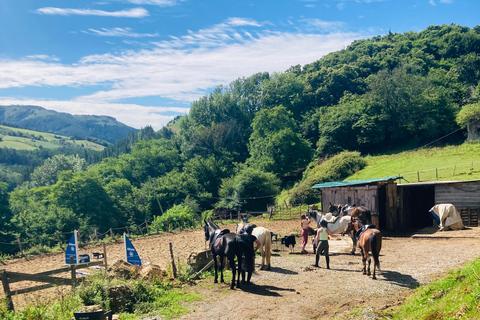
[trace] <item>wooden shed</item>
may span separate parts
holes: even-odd
[[[380,227],[381,229],[394,230],[398,213],[398,201],[396,180],[403,178],[400,176],[394,176],[384,178],[347,181],[323,183],[314,185],[313,188],[321,191],[321,196],[322,208],[328,208],[330,203],[335,204],[365,206],[372,212],[372,223]]]
[[[452,203],[461,214],[463,222],[466,226],[478,226],[478,216],[480,212],[480,180],[464,181],[442,181],[396,184],[403,177],[395,176],[382,178],[317,184],[312,187],[321,191],[322,208],[328,208],[329,203],[339,204],[360,205],[367,207],[372,213],[372,223],[377,225],[381,230],[396,231],[404,231],[425,228],[434,224],[433,220],[428,211],[436,204],[445,203]]]

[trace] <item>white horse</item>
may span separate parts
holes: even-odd
[[[267,228],[254,226],[252,233],[259,241],[261,245],[259,249],[262,257],[262,260],[260,270],[270,270],[271,264],[270,265],[271,255],[271,232]],[[240,233],[244,227],[243,223],[239,223],[236,229],[237,234],[241,234]]]
[[[339,234],[343,233],[346,228],[351,220],[351,216],[347,216],[335,217],[331,215],[331,213],[324,214],[318,211],[308,210],[306,216],[313,218],[317,224],[318,229],[320,226],[320,221],[324,220],[327,221],[327,228],[334,234]],[[351,253],[354,254],[356,250],[356,238],[354,237],[352,232],[350,235],[353,241],[353,245]]]

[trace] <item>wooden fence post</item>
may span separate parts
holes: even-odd
[[[149,221],[145,220],[146,230],[146,235],[150,234],[149,233],[148,226],[148,222]]]
[[[438,168],[436,168],[436,180],[438,180]]]
[[[106,245],[107,244],[103,243],[103,248],[104,262],[104,266],[106,272],[108,266],[107,263],[107,256]]]
[[[61,240],[58,233],[55,233],[59,246],[62,250],[64,253],[65,251],[65,249],[63,248]]]
[[[172,269],[173,277],[176,278],[177,276],[177,272],[175,263],[174,259],[172,243],[170,241],[169,246],[170,252],[172,264]]]
[[[114,237],[112,228],[110,228],[109,231],[110,231],[111,239],[114,240],[115,240]]]
[[[126,226],[127,232],[127,234],[130,238],[130,232],[128,226]]]
[[[72,256],[70,256],[70,261],[69,259],[71,271],[72,287],[73,288],[77,287],[76,286],[76,266],[74,262],[74,257]]]
[[[142,237],[144,236],[143,230],[142,230],[141,226],[138,226],[138,230],[139,230]]]
[[[3,270],[1,275],[3,287],[4,292],[8,310],[14,311],[14,307],[13,302],[11,298],[11,293],[9,285],[7,271],[5,270]]]
[[[97,243],[99,241],[98,236],[97,230],[95,227],[94,231],[94,235]]]
[[[23,250],[21,242],[19,237],[17,237],[17,241],[21,255],[21,256],[25,255],[23,253]]]
[[[419,170],[418,172],[417,170],[417,181],[420,182]]]

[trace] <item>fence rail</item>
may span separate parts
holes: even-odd
[[[0,271],[6,301],[8,309],[14,311],[12,296],[46,289],[54,286],[67,285],[74,287],[76,286],[80,279],[76,279],[76,269],[85,268],[91,266],[104,265],[106,268],[106,255],[104,260],[80,264],[73,264],[74,259],[70,256],[70,266],[38,273],[34,274],[30,274],[3,270]],[[10,284],[22,281],[29,281],[47,283],[45,284],[39,285],[11,291],[10,288]],[[66,272],[70,272],[70,278],[55,277],[50,275],[55,274],[64,273]]]

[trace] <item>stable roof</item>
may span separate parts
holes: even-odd
[[[390,180],[394,180],[399,179],[404,177],[400,176],[391,176],[393,177],[388,177],[372,179],[355,180],[351,181],[343,181],[331,182],[316,184],[311,188],[319,189],[335,187],[343,187],[347,186],[360,185],[375,184],[379,182],[385,182]]]

